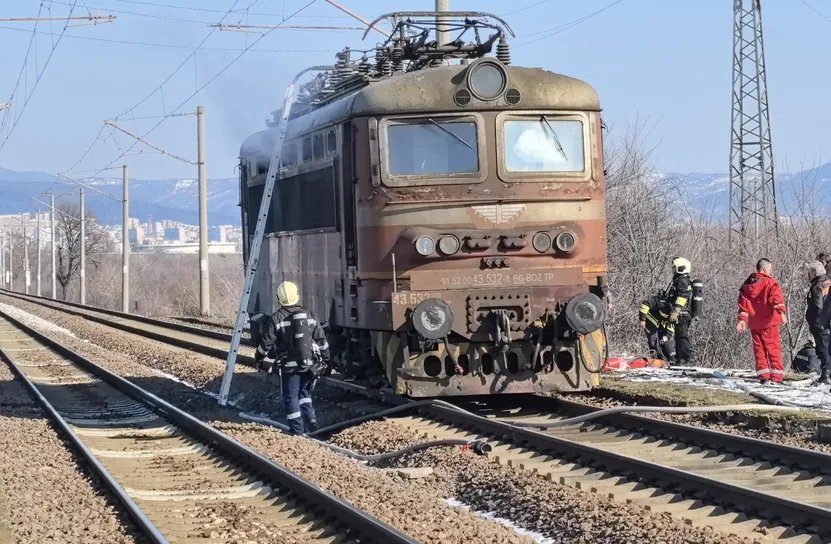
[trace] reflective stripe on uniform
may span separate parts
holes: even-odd
[[[772,374],[783,375],[784,373],[784,371],[783,370],[771,369],[770,372]]]
[[[264,351],[261,346],[258,346],[257,348],[257,352],[260,354],[265,356],[268,355],[268,351]]]
[[[304,335],[304,333],[296,333],[295,336],[295,338],[302,338]]]
[[[310,404],[312,403],[312,399],[310,398],[302,398],[299,400],[299,404],[302,405],[306,404]]]
[[[276,325],[277,330],[278,329],[281,329],[290,326],[291,323],[288,321],[283,321]]]
[[[756,370],[756,374],[759,375],[763,375],[771,373],[771,370],[767,368],[763,369],[760,369]]]
[[[324,343],[318,347],[322,350],[324,350],[329,349],[329,345],[327,341],[324,341]]]
[[[286,361],[283,366],[287,368],[294,367],[298,366],[296,361]]]
[[[677,297],[675,301],[675,305],[681,307],[685,306],[688,300],[687,298],[680,296],[678,297]]]
[[[308,315],[307,313],[297,313],[292,315],[292,317],[294,320],[305,319],[309,316]]]
[[[809,359],[809,357],[805,355],[797,355],[795,358],[795,360],[799,360],[808,361]]]
[[[640,312],[645,314],[649,312],[650,311],[650,307],[648,305],[644,304],[642,304],[640,308]]]
[[[316,320],[314,319],[308,319],[307,324],[310,325],[314,325],[316,324]]]
[[[290,420],[293,419],[297,419],[301,418],[301,412],[297,411],[299,412],[294,412],[289,414],[285,417]]]

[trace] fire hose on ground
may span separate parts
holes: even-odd
[[[354,418],[322,428],[305,437],[333,451],[363,462],[376,461],[398,457],[412,452],[440,446],[459,446],[479,454],[488,454],[492,447],[484,440],[471,440],[451,439],[430,441],[412,445],[396,451],[371,455],[365,455],[329,443],[316,438],[354,425],[424,406],[436,406],[446,408],[469,415],[476,415],[445,401],[429,399],[396,406],[375,413]],[[501,423],[519,428],[550,429],[580,424],[616,414],[627,413],[647,413],[678,414],[750,411],[775,411],[796,412],[802,410],[795,406],[779,406],[748,404],[734,404],[736,405],[667,407],[661,406],[624,406],[605,409],[588,414],[550,422],[527,422],[515,420],[506,420]],[[242,413],[241,417],[247,420],[262,423],[289,432],[288,426],[268,418]]]

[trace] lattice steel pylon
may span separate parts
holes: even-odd
[[[773,156],[771,140],[761,12],[761,0],[734,0],[734,39],[733,62],[732,118],[730,164],[730,189],[729,242],[732,246],[762,239],[777,231],[777,212]]]

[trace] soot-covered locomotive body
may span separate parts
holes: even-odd
[[[394,390],[413,397],[584,390],[597,383],[604,348],[606,233],[600,109],[597,93],[585,82],[543,70],[511,65],[502,27],[485,43],[440,45],[404,33],[410,18],[391,41],[376,50],[374,62],[351,63],[349,51],[341,52],[336,69],[314,81],[288,122],[281,161],[249,314],[273,311],[275,286],[286,279],[299,284],[302,303],[328,324],[332,349],[341,371],[359,373],[380,368]],[[252,237],[276,133],[273,122],[268,130],[252,135],[241,148],[241,200],[245,233]],[[496,42],[498,58],[484,56]],[[478,28],[479,20],[464,19],[467,27]]]

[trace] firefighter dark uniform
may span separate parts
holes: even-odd
[[[297,286],[290,282],[284,282],[278,287],[277,297],[281,306],[264,325],[255,357],[259,365],[267,355],[279,361],[282,370],[281,374],[284,406],[289,426],[294,435],[316,430],[316,417],[312,402],[311,392],[314,382],[330,360],[329,347],[322,327],[309,310],[299,305],[299,298]]]
[[[670,363],[675,363],[676,351],[674,337],[674,326],[669,320],[669,315],[662,309],[665,304],[662,296],[656,295],[642,302],[639,313],[639,321],[644,324],[644,328],[650,352],[650,357],[659,358]]]
[[[792,370],[796,373],[806,374],[812,372],[819,373],[821,369],[821,363],[818,357],[814,341],[812,340],[805,344],[795,356],[791,366]]]
[[[831,300],[829,300],[829,289],[831,289],[831,279],[825,274],[818,271],[812,272],[811,286],[808,292],[807,301],[806,320],[816,345],[817,354],[821,362],[821,374],[819,382],[823,384],[831,384],[831,356],[828,352],[831,348]],[[816,264],[822,269],[821,262]]]
[[[674,276],[666,294],[665,301],[670,310],[669,321],[674,324],[676,357],[677,362],[682,365],[690,363],[693,358],[693,351],[689,336],[689,332],[692,321],[692,316],[690,310],[690,303],[693,297],[693,287],[690,278],[691,266],[688,260],[683,258],[676,258],[673,262],[673,268]]]

